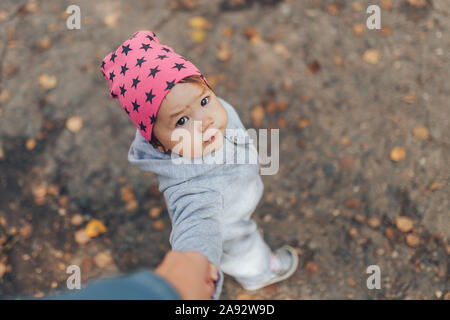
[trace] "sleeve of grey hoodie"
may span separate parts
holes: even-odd
[[[219,278],[216,282],[216,289],[212,298],[216,300],[219,298],[222,289],[223,281],[223,274],[220,270],[220,261],[222,253],[222,240],[219,223],[218,216],[223,210],[223,200],[222,195],[218,192],[207,188],[177,185],[167,189],[164,193],[168,210],[172,223],[172,229],[169,240],[173,250],[184,251],[182,252],[193,250],[201,253],[212,263],[216,265],[219,271]]]

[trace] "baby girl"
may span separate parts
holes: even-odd
[[[219,270],[213,299],[219,299],[223,283],[223,273],[230,275],[247,290],[255,290],[290,277],[297,269],[298,259],[295,249],[286,245],[273,252],[264,241],[251,217],[263,194],[263,184],[259,173],[260,165],[259,160],[253,163],[238,163],[226,161],[207,161],[215,157],[228,159],[240,151],[258,159],[258,155],[235,109],[227,102],[216,95],[203,75],[194,64],[175,52],[171,47],[161,44],[155,33],[146,30],[136,32],[133,36],[104,58],[101,66],[104,77],[110,83],[110,96],[118,100],[122,108],[137,128],[135,137],[129,149],[128,161],[142,170],[155,173],[159,181],[159,189],[163,194],[172,224],[170,243],[173,250],[184,251],[194,250],[203,254]],[[204,159],[190,163],[175,161],[182,159]],[[236,131],[248,139],[237,139]]]

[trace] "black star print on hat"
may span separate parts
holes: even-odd
[[[150,75],[149,73],[148,77],[153,76],[154,79],[156,74],[156,73],[161,71],[162,70],[158,70],[159,65],[154,68],[150,68]]]
[[[130,44],[129,44],[125,46],[123,44],[122,47],[122,53],[126,53],[124,54],[127,55],[129,51],[133,50],[130,48]]]
[[[114,64],[116,62],[114,61],[117,56],[115,53],[112,53],[111,57],[110,58],[110,62],[111,60]]]
[[[146,132],[146,127],[143,123],[142,120],[139,124],[140,128],[140,130]]]
[[[120,86],[121,93],[120,94],[124,96],[125,96],[125,92],[127,91],[124,86],[124,83],[121,88]]]
[[[173,86],[174,88],[175,83],[175,79],[170,82],[166,81],[167,86],[165,90],[170,90]]]
[[[168,58],[168,56],[166,55],[157,55],[159,56],[155,59],[159,59],[163,60],[164,58]]]
[[[121,73],[120,71],[121,75],[123,72],[124,77],[126,72],[126,71],[130,69],[128,67],[127,69],[126,63],[122,66],[121,67]]]
[[[152,41],[155,39],[149,35],[147,35],[146,38],[147,38],[151,41]]]
[[[151,121],[151,124],[153,124],[155,120],[156,119],[155,114],[153,114],[149,117]]]
[[[114,71],[112,72],[110,72],[109,77],[110,75],[110,80],[113,81],[113,79],[115,76]]]
[[[146,99],[146,103],[148,100],[151,104],[152,103],[152,99],[157,95],[153,95],[152,92],[152,88],[148,93],[146,93],[147,98]]]
[[[129,115],[130,113],[130,111],[125,107],[124,109],[127,114]]]
[[[184,63],[179,63],[181,64],[176,63],[175,64],[172,68],[177,68],[179,72],[182,68],[186,68],[184,65]]]
[[[171,52],[170,49],[166,48],[167,47],[162,47],[161,49],[167,52]]]
[[[117,95],[113,92],[111,90],[111,95],[113,98],[117,98],[119,96]]]
[[[139,108],[140,106],[141,105],[137,104],[137,100],[136,98],[134,102],[132,102],[133,107],[133,111],[135,111],[139,112]]]
[[[147,52],[148,49],[152,49],[149,44],[142,43],[141,45],[142,45],[140,49],[143,49]]]
[[[104,68],[105,64],[105,61],[102,61],[101,68]]]
[[[142,58],[139,58],[138,57],[137,62],[135,66],[139,66],[140,69],[142,64],[143,63],[147,61],[143,58],[145,57],[140,57]]]
[[[136,90],[137,88],[137,84],[142,81],[138,80],[138,76],[139,77],[138,75],[135,79],[132,79],[133,83],[131,87],[135,87]]]

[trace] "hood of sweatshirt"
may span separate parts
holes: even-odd
[[[137,129],[135,137],[130,147],[128,155],[128,161],[132,164],[144,171],[151,172],[158,176],[160,183],[160,190],[178,183],[219,170],[223,170],[224,163],[201,163],[203,164],[193,163],[193,159],[187,159],[177,154],[165,154],[153,147],[140,133]],[[219,97],[217,97],[227,111],[228,117],[227,129],[238,130],[246,136],[245,129],[237,113],[229,103]],[[226,131],[224,139],[228,139],[232,143],[249,144],[248,139],[240,140],[229,136]],[[211,154],[203,156],[203,162],[214,153],[222,153],[225,147],[223,147]],[[178,164],[174,164],[173,160],[178,161]]]

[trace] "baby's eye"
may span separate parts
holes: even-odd
[[[181,125],[183,125],[187,122],[185,121],[181,121],[185,118],[188,118],[186,116],[182,116],[184,117],[180,118],[176,124],[176,126]]]
[[[209,102],[209,97],[206,97],[202,99],[201,104],[203,106]]]

